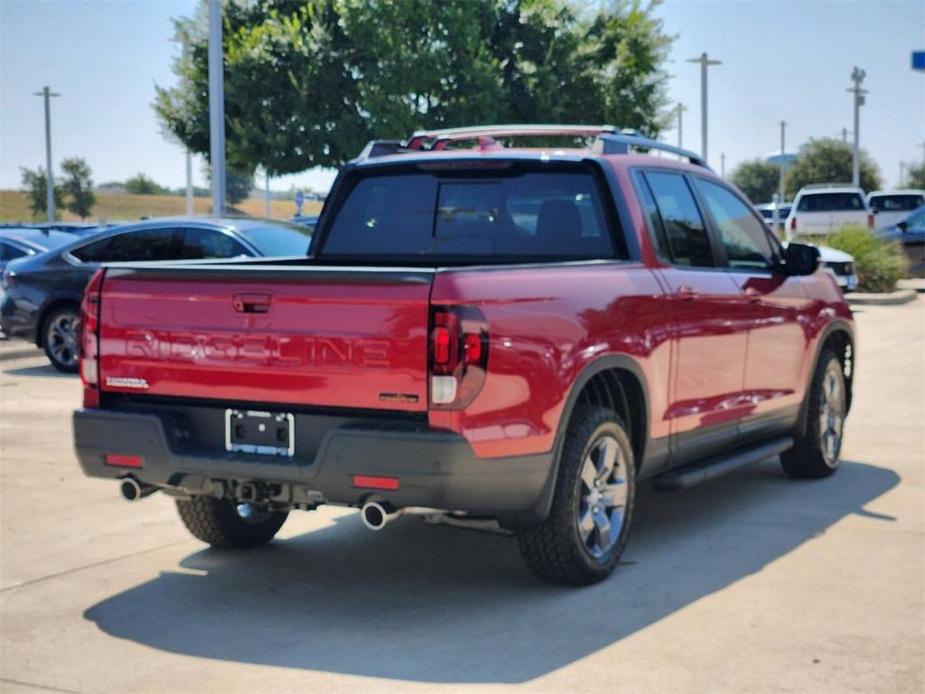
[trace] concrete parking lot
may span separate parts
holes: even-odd
[[[925,299],[908,305],[858,309],[859,340],[855,406],[849,418],[842,470],[830,480],[798,483],[786,480],[773,460],[699,488],[666,496],[643,488],[623,566],[602,585],[578,590],[541,585],[523,568],[513,539],[471,530],[428,525],[407,517],[375,535],[363,528],[355,513],[336,508],[292,515],[272,545],[250,552],[215,552],[187,536],[169,499],[157,495],[132,505],[120,499],[115,485],[83,478],[72,456],[69,414],[81,399],[78,380],[54,372],[40,356],[14,356],[21,343],[0,344],[0,687],[4,692],[37,691],[98,692],[151,691],[444,691],[459,687],[486,689],[507,685],[542,691],[832,691],[922,692],[925,683]]]

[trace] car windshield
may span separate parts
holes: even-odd
[[[925,196],[918,194],[894,194],[892,195],[885,195],[875,196],[870,199],[870,204],[873,209],[879,212],[910,212],[925,204]]]
[[[827,192],[821,193],[804,194],[801,198],[798,207],[798,211],[803,212],[859,211],[865,209],[863,198],[859,193],[847,192]]]
[[[294,224],[276,223],[263,226],[245,226],[239,230],[264,256],[302,256],[307,255],[312,237],[312,229],[305,226]]]

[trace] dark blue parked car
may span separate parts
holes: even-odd
[[[902,245],[910,262],[909,275],[915,277],[925,277],[925,204],[915,210],[895,225],[879,231],[879,237],[897,241]]]
[[[121,262],[217,259],[241,257],[284,256],[306,256],[313,232],[305,226],[272,220],[240,218],[164,218],[112,227],[88,236],[65,235],[70,242],[49,251],[11,262],[3,273],[0,300],[0,328],[7,336],[25,338],[43,348],[54,367],[64,372],[76,372],[78,367],[77,340],[80,301],[87,283],[100,264]]]

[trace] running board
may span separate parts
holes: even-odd
[[[746,465],[759,462],[784,452],[793,446],[794,442],[793,438],[788,436],[774,439],[760,444],[734,450],[731,454],[710,457],[661,474],[654,478],[654,489],[661,491],[673,491],[688,488],[709,480],[726,474]]]

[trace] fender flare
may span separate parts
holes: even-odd
[[[856,369],[856,349],[853,326],[849,321],[840,318],[830,321],[820,333],[814,352],[810,370],[807,377],[803,400],[800,407],[795,433],[801,437],[805,436],[808,422],[809,397],[815,372],[823,347],[831,336],[838,332],[844,333],[851,348],[851,360],[852,366],[848,386],[848,409],[850,409],[853,377]]]
[[[572,383],[558,425],[551,453],[550,469],[540,497],[533,508],[512,515],[505,514],[498,519],[502,526],[512,529],[520,529],[541,523],[549,514],[553,499],[561,452],[572,416],[580,394],[590,380],[606,370],[619,369],[631,372],[638,381],[642,393],[644,418],[642,443],[639,460],[635,461],[638,470],[650,442],[650,401],[648,384],[642,369],[636,359],[624,354],[612,354],[602,356],[585,366]]]

